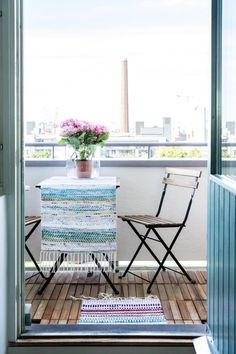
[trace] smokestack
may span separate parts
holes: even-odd
[[[128,97],[128,63],[127,59],[126,59],[122,61],[121,66],[121,132],[124,133],[128,133],[129,131],[129,116]]]

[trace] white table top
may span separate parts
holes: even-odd
[[[43,186],[57,186],[61,185],[66,186],[77,185],[93,185],[97,183],[102,184],[106,184],[108,183],[116,185],[116,187],[120,187],[120,182],[118,178],[114,176],[105,176],[94,178],[76,178],[64,176],[53,176],[42,181],[35,186],[39,188]]]

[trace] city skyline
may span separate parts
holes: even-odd
[[[121,1],[118,6],[114,1],[102,1],[103,6],[97,1],[89,1],[86,6],[80,1],[60,2],[59,10],[53,7],[57,5],[56,1],[41,2],[36,6],[32,6],[32,1],[26,0],[25,6],[24,59],[24,95],[25,107],[24,114],[25,120],[46,121],[52,120],[59,121],[70,117],[104,123],[113,131],[120,129],[120,75],[120,62],[127,57],[129,64],[129,114],[130,130],[135,131],[135,121],[144,121],[148,125],[160,124],[163,116],[171,116],[176,127],[181,125],[186,129],[193,126],[196,115],[199,124],[203,126],[203,109],[208,106],[210,79],[209,47],[210,25],[210,6],[204,1],[181,1]],[[72,16],[71,22],[62,15],[63,7]],[[46,18],[38,16],[43,9],[47,13]],[[91,15],[89,12],[91,4],[95,5]],[[164,22],[163,14],[169,14]],[[186,19],[181,24],[181,16]],[[72,12],[77,13],[78,21],[75,16]],[[183,97],[190,97],[189,101]]]

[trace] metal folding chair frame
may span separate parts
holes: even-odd
[[[33,225],[32,227],[25,236],[25,248],[29,256],[33,262],[38,272],[36,273],[35,273],[24,280],[27,280],[39,274],[45,279],[47,279],[46,278],[40,267],[34,257],[26,243],[27,241],[39,225],[41,222],[41,217],[39,216],[26,216],[25,219],[25,227]]]
[[[152,286],[161,270],[166,271],[164,270],[168,269],[185,276],[193,285],[196,281],[192,279],[173,253],[172,249],[176,242],[182,230],[185,226],[192,204],[193,199],[195,192],[198,187],[198,179],[201,175],[201,172],[177,169],[172,169],[170,168],[166,170],[167,174],[167,177],[163,179],[164,186],[159,205],[158,210],[153,220],[156,220],[157,222],[161,212],[168,184],[177,185],[170,179],[170,175],[175,175],[186,176],[195,178],[195,183],[183,184],[178,186],[191,188],[193,189],[190,198],[184,218],[181,223],[165,223],[159,224],[149,223],[144,219],[149,220],[147,219],[151,217],[141,215],[135,216],[119,216],[122,220],[127,222],[141,242],[135,252],[125,271],[119,278],[125,277],[128,272],[150,283],[147,289],[147,293],[150,293]],[[145,279],[130,271],[130,269],[135,259],[143,246],[145,246],[150,253],[157,262],[159,266],[154,275],[151,281]],[[149,239],[161,243],[164,248],[165,248],[166,252],[164,256],[161,261],[160,261],[152,250],[146,242]],[[167,243],[163,239],[160,234],[156,229],[160,228],[177,228],[177,231],[168,247]],[[164,266],[164,264],[168,256],[171,256],[174,261],[177,265],[181,271],[181,272],[175,269]],[[137,223],[146,226],[147,230],[145,235],[141,235],[133,223]],[[156,238],[148,236],[152,230]]]
[[[49,271],[49,276],[43,278],[47,279],[45,281],[39,289],[37,294],[41,295],[48,285],[58,270],[60,266],[66,259],[68,254],[63,252],[62,252],[55,263],[51,268]],[[111,287],[115,294],[119,294],[119,292],[114,285],[105,271],[93,253],[90,254],[90,255],[92,259],[106,280]],[[115,267],[113,262],[109,262],[108,256],[104,253],[103,255],[110,264],[112,269],[116,272],[118,272],[118,271]],[[88,271],[88,276],[90,276],[94,273]]]

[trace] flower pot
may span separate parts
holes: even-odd
[[[78,178],[91,178],[92,174],[92,160],[76,160],[76,174]]]

